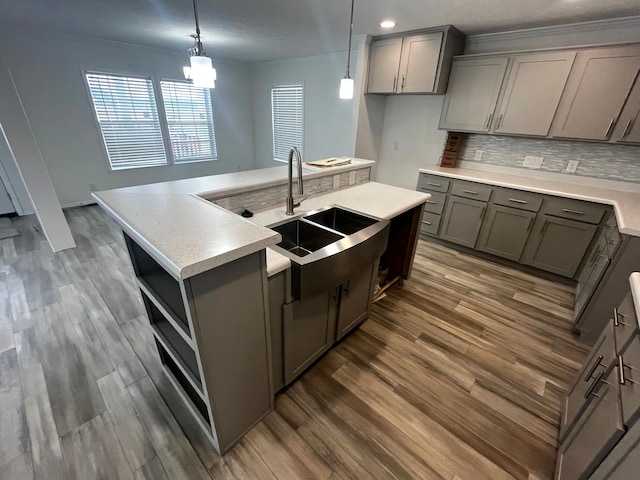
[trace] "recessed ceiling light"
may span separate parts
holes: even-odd
[[[384,20],[386,21],[382,21],[380,25],[383,28],[392,28],[396,26],[396,24],[394,21],[390,20]]]

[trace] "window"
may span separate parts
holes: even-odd
[[[273,141],[273,156],[275,161],[287,161],[289,152],[292,146],[297,146],[302,153],[304,129],[303,90],[303,85],[286,85],[282,86],[273,87],[271,91],[272,109]]]
[[[122,76],[109,74],[87,73],[86,76],[97,119],[111,168],[115,170],[154,166],[167,164],[161,129],[156,106],[151,78]]]
[[[209,88],[197,88],[186,82],[162,80],[161,89],[174,163],[184,163],[196,161],[211,160],[217,158],[217,153],[214,129],[212,107],[210,92]]]

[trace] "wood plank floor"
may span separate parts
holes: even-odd
[[[66,211],[78,248],[52,254],[34,217],[11,218],[12,226],[21,234],[0,241],[0,480],[190,479],[352,479],[545,480],[553,477],[562,398],[587,352],[571,333],[570,323],[573,289],[420,240],[412,279],[388,292],[387,297],[375,304],[370,318],[276,399],[276,408],[232,452],[221,459],[199,435],[188,441],[161,395],[171,399],[171,390],[163,376],[118,227],[97,207],[89,206]]]

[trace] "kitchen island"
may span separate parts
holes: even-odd
[[[278,189],[286,184],[286,169],[279,167],[251,172],[215,176],[94,193],[96,200],[121,226],[166,376],[217,452],[225,453],[272,409],[274,394],[279,386],[274,386],[272,337],[283,333],[271,331],[270,314],[271,310],[268,277],[287,272],[289,265],[287,258],[267,248],[281,241],[281,235],[266,227],[284,218],[284,198],[277,198]],[[305,178],[325,183],[312,184],[312,189],[331,188],[307,198],[295,214],[334,204],[391,221],[389,246],[383,256],[394,276],[409,278],[422,208],[429,195],[367,181],[371,162],[355,160],[352,165],[324,170],[307,170]],[[275,204],[247,220],[219,205],[226,204],[229,208],[239,196],[245,203],[252,192],[261,200],[274,193]]]

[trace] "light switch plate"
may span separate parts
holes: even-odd
[[[478,161],[481,160],[484,153],[484,151],[482,150],[475,150],[474,160]]]
[[[523,166],[531,168],[538,169],[542,167],[544,157],[530,156],[525,156],[523,163]]]
[[[338,189],[340,186],[340,176],[338,175],[334,175],[333,180],[333,189]]]
[[[348,182],[350,186],[355,184],[356,182],[356,173],[355,171],[351,171],[350,173],[349,171],[349,178]]]
[[[570,160],[567,165],[565,172],[570,173],[575,173],[579,164],[579,161],[577,160]]]

